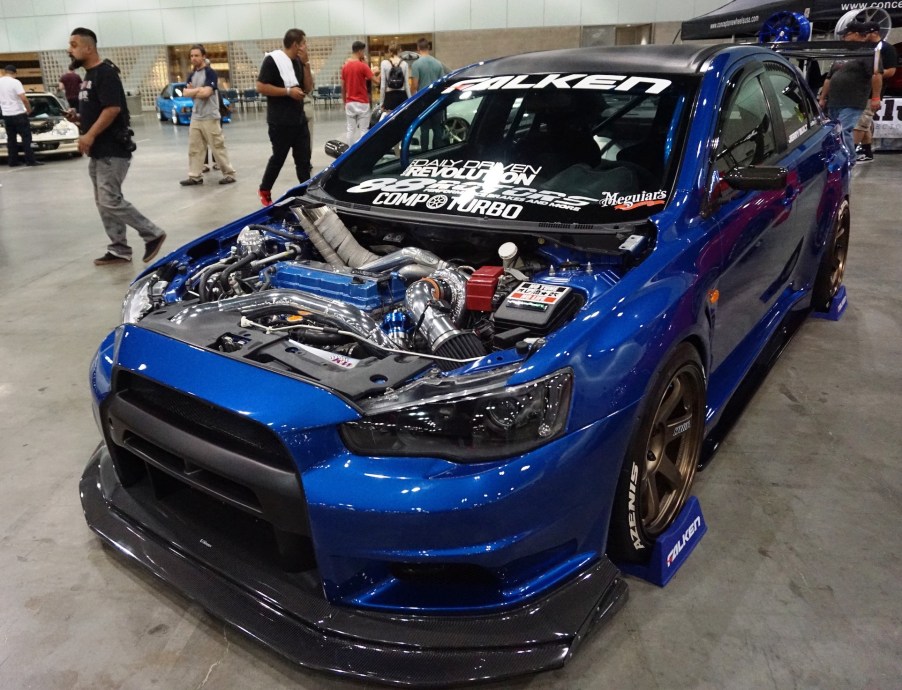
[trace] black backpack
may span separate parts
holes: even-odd
[[[386,89],[398,90],[404,88],[404,73],[400,62],[396,65],[393,64],[386,78]]]

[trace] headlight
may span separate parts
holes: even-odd
[[[572,371],[564,370],[538,380],[514,386],[503,386],[512,371],[508,370],[446,380],[437,384],[426,382],[409,387],[398,395],[371,405],[362,419],[342,425],[341,434],[346,445],[355,453],[366,455],[395,455],[440,457],[463,463],[483,462],[518,455],[547,443],[563,433],[568,416],[572,386]]]
[[[121,317],[121,323],[137,323],[153,306],[150,290],[157,277],[156,273],[153,273],[140,279],[131,285],[123,301]]]

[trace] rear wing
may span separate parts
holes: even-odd
[[[878,56],[881,43],[838,41],[808,41],[804,42],[783,42],[762,44],[787,58],[802,59],[828,59],[832,60]]]

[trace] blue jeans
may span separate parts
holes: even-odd
[[[842,129],[843,141],[849,151],[851,158],[851,162],[854,166],[855,160],[855,147],[853,135],[853,131],[862,113],[863,108],[834,108],[827,105],[828,116],[833,120],[839,121]]]

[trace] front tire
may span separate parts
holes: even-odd
[[[609,534],[608,553],[616,562],[647,563],[657,539],[676,519],[688,498],[697,467],[704,434],[705,404],[705,383],[704,370],[697,350],[689,343],[681,343],[659,369],[641,406],[638,424],[630,443],[615,495]]]
[[[179,125],[179,120],[177,110],[174,108],[171,113],[171,121],[173,125]]]
[[[850,224],[850,209],[848,201],[844,200],[837,212],[831,233],[824,251],[814,283],[812,293],[812,307],[817,311],[829,311],[832,300],[842,286],[849,244]]]

